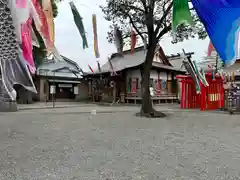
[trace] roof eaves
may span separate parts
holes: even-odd
[[[60,55],[64,60],[72,64],[77,67],[77,69],[81,71],[81,69],[79,65],[74,61],[66,57],[67,56]]]

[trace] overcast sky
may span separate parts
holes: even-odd
[[[83,17],[83,21],[87,35],[89,47],[88,49],[83,50],[81,37],[75,25],[69,4],[70,1],[64,0],[65,1],[58,4],[59,12],[58,16],[55,20],[56,46],[60,53],[61,54],[77,62],[85,71],[89,71],[88,64],[92,66],[93,70],[97,68],[96,60],[99,60],[101,65],[107,61],[107,56],[112,53],[116,52],[115,44],[109,44],[106,38],[109,27],[109,22],[106,21],[102,12],[99,6],[104,4],[106,0],[75,0],[73,1],[78,9],[79,13]],[[167,55],[181,53],[181,49],[184,48],[186,52],[195,52],[194,60],[201,60],[205,54],[207,50],[209,40],[198,40],[194,39],[186,41],[176,44],[171,44],[171,37],[166,37],[160,42],[166,54]],[[94,55],[93,46],[92,14],[94,13],[97,15],[98,37],[99,48],[100,54],[100,59],[96,59]]]

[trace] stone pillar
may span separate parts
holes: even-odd
[[[39,97],[40,101],[44,101],[45,99],[44,86],[45,80],[44,79],[40,79],[39,93]]]
[[[0,112],[13,112],[17,111],[17,105],[16,101],[12,101],[5,88],[3,85],[1,79],[0,81]]]
[[[46,101],[46,98],[48,101],[49,96],[48,98],[49,94],[49,84],[48,84],[46,79],[40,79],[39,95],[40,102],[41,101]]]
[[[18,90],[19,99],[18,103],[21,104],[31,104],[32,102],[32,97],[33,93],[27,90],[23,87],[21,86]]]

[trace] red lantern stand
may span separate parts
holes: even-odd
[[[180,107],[183,109],[200,108],[202,111],[207,110],[221,109],[224,105],[224,97],[223,80],[220,76],[216,76],[213,80],[212,78],[212,74],[207,72],[206,77],[207,80],[210,86],[206,87],[202,84],[201,85],[201,93],[197,95],[196,90],[195,83],[191,77],[186,75],[181,75],[177,76],[177,79],[179,79],[181,83],[181,95],[180,93],[181,98],[181,102]]]

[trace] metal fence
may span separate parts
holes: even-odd
[[[235,113],[240,112],[240,88],[239,86],[235,86],[228,90],[225,90],[225,106],[224,110],[228,111],[231,114]]]

